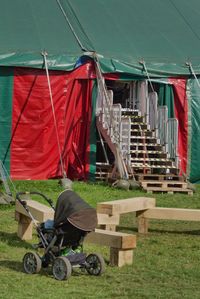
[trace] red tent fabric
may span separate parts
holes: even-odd
[[[175,116],[178,120],[178,153],[180,160],[180,165],[179,163],[180,171],[180,172],[186,174],[187,167],[188,151],[188,102],[187,98],[186,89],[187,80],[185,79],[178,79],[172,78],[168,81],[173,84],[174,98],[174,104]]]
[[[44,179],[54,177],[58,177],[62,175],[60,164],[59,153],[48,87],[46,73],[41,70],[16,68],[14,74],[13,108],[12,123],[11,148],[11,177],[18,179]],[[91,122],[91,113],[92,80],[88,80],[94,77],[92,64],[88,63],[72,72],[50,72],[50,78],[58,132],[62,156],[67,175],[71,178],[87,178],[89,167],[89,149],[90,151],[89,137]],[[81,172],[78,170],[81,166]],[[75,167],[80,164],[80,167]]]

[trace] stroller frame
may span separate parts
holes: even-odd
[[[96,253],[92,253],[86,256],[83,252],[83,247],[81,243],[81,252],[67,255],[68,256],[63,255],[63,242],[65,233],[61,233],[55,228],[44,228],[44,223],[39,225],[34,218],[27,205],[26,201],[22,199],[22,196],[27,195],[36,195],[42,197],[51,207],[55,212],[55,208],[52,200],[48,198],[43,194],[39,192],[32,191],[30,192],[19,192],[16,194],[16,198],[24,208],[31,219],[36,229],[37,234],[39,239],[39,244],[33,245],[34,249],[43,249],[43,255],[41,256],[36,252],[28,252],[24,255],[23,260],[23,267],[24,271],[28,274],[32,274],[39,273],[42,268],[47,268],[50,264],[52,267],[52,272],[55,279],[60,280],[66,280],[71,276],[73,268],[79,268],[83,270],[86,270],[88,274],[97,276],[102,274],[105,270],[105,263],[103,258],[100,254]],[[62,236],[58,244],[58,236]],[[82,243],[83,239],[79,241]]]

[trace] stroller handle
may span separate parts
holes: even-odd
[[[38,195],[40,196],[48,202],[51,207],[55,210],[55,207],[52,200],[49,198],[48,198],[43,194],[39,192],[33,191],[29,191],[31,192],[19,192],[16,194],[16,198],[23,206],[26,205],[25,201],[22,199],[21,198],[22,195]]]

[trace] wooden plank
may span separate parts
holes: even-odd
[[[90,233],[85,237],[84,242],[97,244],[107,246],[114,248],[123,249],[131,249],[136,248],[136,237],[135,235],[127,234],[119,232],[107,231],[99,229],[95,229],[95,231]]]
[[[49,219],[53,219],[54,217],[54,213],[53,209],[47,206],[36,201],[30,200],[26,200],[28,208],[35,219],[39,222],[43,222]],[[18,202],[20,201],[16,201],[16,212],[17,212],[24,215],[29,217],[28,213],[26,211],[23,206]]]
[[[143,217],[150,219],[176,220],[193,221],[200,221],[200,209],[185,209],[171,208],[167,208],[157,207],[144,211],[143,213]]]
[[[141,210],[143,210],[155,207],[155,198],[141,197],[136,197],[134,198],[133,198],[118,200],[107,202],[98,203],[97,206],[97,212],[100,213],[110,215],[119,215],[125,213],[133,212]]]

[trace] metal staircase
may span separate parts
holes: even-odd
[[[133,179],[137,180],[142,188],[148,192],[166,192],[170,193],[181,192],[189,194],[193,193],[184,177],[179,175],[180,171],[178,167],[177,142],[178,125],[176,119],[168,119],[167,114],[167,107],[163,106],[157,110],[157,94],[152,92],[149,96],[147,102],[137,104],[143,110],[142,114],[138,109],[133,109],[135,105],[130,101],[128,108],[122,108],[120,104],[113,105],[113,96],[112,91],[101,91],[101,100],[97,102],[102,104],[97,108],[97,127],[101,137],[101,145],[103,148],[105,159],[97,162],[96,175],[96,179],[116,181],[117,178]],[[149,98],[151,98],[152,103],[149,106]],[[109,147],[110,151],[106,150],[105,146]],[[151,105],[155,109],[149,108]],[[103,86],[100,87],[103,90]],[[142,85],[144,88],[145,84]]]

